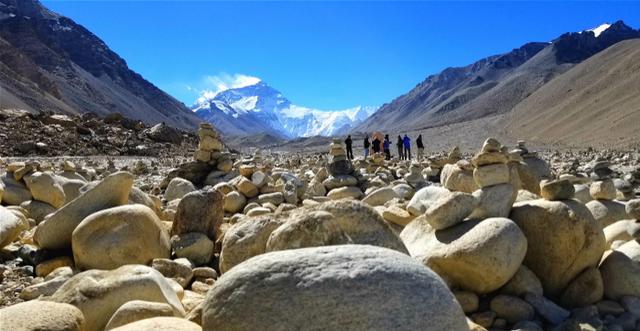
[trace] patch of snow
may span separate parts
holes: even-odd
[[[584,32],[588,31],[593,32],[596,38],[600,36],[600,34],[606,30],[611,27],[611,24],[605,23],[593,29],[589,29],[582,32]]]
[[[244,97],[239,100],[232,103],[230,105],[232,108],[240,112],[259,111],[260,111],[260,109],[255,107],[258,101],[258,96],[252,96],[250,97]]]

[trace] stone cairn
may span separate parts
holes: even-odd
[[[612,179],[611,180],[611,175],[613,172],[610,168],[610,163],[604,160],[600,160],[595,163],[592,170],[591,177],[593,181],[590,188],[590,194],[593,199],[600,200],[612,200],[616,199],[616,189]]]
[[[493,217],[507,217],[512,204],[515,200],[517,192],[511,182],[511,173],[507,164],[509,157],[502,145],[495,139],[489,138],[484,143],[480,152],[475,155],[470,162],[474,165],[473,178],[479,189],[473,193],[479,201],[479,206],[473,216],[482,218]]]
[[[345,147],[340,139],[334,139],[330,146],[330,158],[328,166],[328,171],[332,176],[347,175],[351,175],[354,170],[352,163],[347,157]]]
[[[415,189],[418,190],[427,185],[427,184],[422,172],[422,168],[419,162],[411,162],[409,169],[409,173],[404,176],[404,180],[411,186]]]
[[[212,125],[208,123],[201,123],[199,127],[198,133],[199,141],[198,148],[194,154],[194,158],[196,161],[205,162],[207,163],[211,161],[216,159],[217,153],[223,150],[223,145],[219,138],[218,133],[214,129]]]
[[[197,149],[194,153],[193,161],[180,164],[167,175],[160,185],[160,189],[166,189],[171,181],[175,178],[183,179],[187,180],[197,187],[202,187],[206,185],[212,185],[226,180],[234,165],[233,160],[235,156],[230,153],[224,151],[224,146],[218,133],[210,123],[200,123],[198,133],[199,141]]]

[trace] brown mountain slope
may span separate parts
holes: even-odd
[[[440,73],[429,77],[409,92],[384,105],[372,116],[354,130],[364,132],[373,130],[402,131],[424,130],[507,113],[538,89],[581,62],[622,40],[640,38],[640,30],[636,30],[618,21],[598,35],[590,31],[586,31],[564,34],[550,43],[530,43],[503,55],[489,57],[465,67],[447,68]]]
[[[102,115],[117,112],[127,117],[144,121],[151,124],[162,122],[180,128],[194,128],[200,121],[186,106],[161,90],[130,69],[125,61],[115,53],[100,39],[82,26],[68,18],[49,11],[36,0],[0,0],[0,108],[18,108],[30,111],[49,111],[76,114],[90,112]]]
[[[636,39],[620,42],[586,60],[542,87],[515,107],[513,112],[507,115],[503,122],[508,134],[547,144],[555,144],[580,147],[590,146],[622,148],[640,145],[640,40]]]

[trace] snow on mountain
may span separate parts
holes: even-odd
[[[303,137],[320,135],[327,136],[342,134],[359,124],[375,112],[377,108],[360,106],[338,111],[325,111],[294,105],[278,91],[261,81],[253,85],[225,90],[216,94],[204,93],[196,102],[192,109],[199,117],[210,122],[220,129],[223,133],[239,135],[249,135],[259,133],[269,133],[288,138]]]
[[[585,32],[588,31],[593,32],[596,38],[600,36],[600,34],[606,30],[611,27],[611,24],[605,23],[595,28],[587,30],[585,30]]]

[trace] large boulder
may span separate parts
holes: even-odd
[[[164,142],[176,144],[180,144],[183,140],[184,137],[180,131],[164,123],[160,123],[142,132],[145,134],[152,140],[158,142]]]
[[[185,178],[175,177],[169,182],[164,194],[165,200],[170,201],[183,198],[187,194],[197,190],[193,183]]]
[[[271,234],[282,225],[290,221],[298,222],[315,212],[327,212],[332,215],[333,221],[326,220],[327,216],[322,216],[320,228],[327,227],[323,233],[316,234],[308,233],[304,235],[298,232],[300,242],[285,243],[277,244],[279,236],[286,236],[289,230],[296,228],[300,231],[307,232],[314,221],[308,220],[296,225],[291,225],[283,228],[283,233],[277,234],[272,241],[272,245],[287,247],[302,247],[312,242],[318,244],[321,237],[328,235],[321,241],[326,244],[347,243],[339,231],[330,230],[332,224],[337,223],[341,231],[355,244],[372,245],[393,249],[405,253],[407,252],[401,240],[375,210],[360,201],[332,201],[308,207],[296,209],[288,213],[245,218],[228,230],[223,239],[220,261],[220,269],[223,273],[239,263],[249,258],[266,252],[267,243]]]
[[[466,161],[460,161],[456,164],[446,164],[442,169],[440,176],[440,182],[443,187],[453,191],[458,191],[466,193],[472,193],[479,188],[473,177],[473,167]]]
[[[363,192],[357,187],[351,186],[343,187],[333,189],[328,192],[327,197],[333,200],[348,199],[359,199],[364,196]]]
[[[198,266],[207,264],[212,260],[214,253],[214,242],[212,241],[204,234],[196,232],[188,233],[172,236],[171,239],[172,248],[178,258],[186,258],[194,264]]]
[[[477,201],[476,207],[470,216],[471,217],[480,219],[492,217],[508,217],[511,208],[517,197],[517,192],[511,183],[495,185],[476,190],[472,193]]]
[[[265,253],[266,249],[266,244],[272,232],[285,222],[283,218],[278,218],[271,214],[254,217],[248,217],[243,219],[226,231],[222,241],[222,248],[220,256],[220,271],[224,273],[236,265],[254,256]]]
[[[302,213],[309,211],[325,211],[332,214],[346,235],[350,237],[354,244],[370,245],[393,249],[404,253],[408,253],[405,246],[397,235],[393,231],[388,224],[373,208],[360,201],[352,201],[345,200],[341,201],[332,201],[309,207],[308,209],[302,209],[295,211]]]
[[[475,209],[477,201],[471,194],[460,192],[453,192],[449,195],[441,198],[431,205],[427,210],[424,215],[427,221],[434,229],[438,230],[445,229],[461,222]]]
[[[518,173],[522,184],[522,188],[536,194],[540,194],[540,188],[539,184],[542,179],[551,179],[552,177],[551,171],[549,165],[539,157],[531,155],[525,155],[523,158],[523,162],[519,163],[518,169]]]
[[[33,199],[47,203],[56,208],[60,208],[66,201],[65,193],[62,186],[59,184],[51,173],[43,172],[36,172],[25,177],[25,183],[31,192]]]
[[[172,317],[155,317],[141,320],[121,326],[111,330],[116,331],[201,331],[202,329],[198,324],[182,318]]]
[[[419,218],[409,224],[400,235],[412,256],[439,274],[450,286],[472,291],[481,294],[488,293],[499,288],[507,283],[517,271],[525,256],[527,248],[527,240],[516,224],[507,218],[491,218],[483,220],[469,220],[443,230],[436,230],[423,219]]]
[[[203,330],[217,330],[221,331],[242,330],[332,330],[468,330],[464,314],[453,295],[437,275],[408,256],[393,250],[370,246],[342,245],[280,251],[264,254],[247,260],[219,278],[208,293],[203,306]]]
[[[0,248],[1,248],[16,240],[22,231],[28,229],[28,223],[6,208],[0,205]]]
[[[85,326],[85,320],[82,312],[77,308],[70,304],[40,301],[33,301],[19,303],[2,309],[0,309],[0,328],[9,331],[39,331],[43,330],[52,331],[79,331],[88,330]]]
[[[593,200],[586,203],[586,206],[589,210],[593,216],[600,225],[602,229],[618,221],[628,218],[625,208],[625,203],[617,201],[611,200]]]
[[[604,296],[609,299],[617,301],[625,296],[633,296],[640,297],[640,244],[637,240],[632,240],[614,250],[604,258],[600,265],[599,269],[602,277],[604,288]]]
[[[47,203],[35,200],[30,200],[22,203],[20,207],[24,208],[29,214],[29,218],[35,220],[37,224],[41,223],[47,215],[52,213],[56,211],[56,208],[52,206]]]
[[[66,200],[65,199],[65,204],[77,198],[81,194],[80,190],[87,182],[84,180],[74,179],[70,179],[60,176],[56,176],[56,180],[61,186],[64,192]]]
[[[372,206],[377,206],[384,205],[388,201],[394,199],[398,199],[402,198],[393,188],[389,187],[384,187],[375,190],[367,195],[362,201],[363,202],[368,204]]]
[[[224,195],[217,190],[213,189],[197,191],[186,194],[180,201],[174,219],[171,231],[172,236],[186,233],[197,232],[205,234],[214,242],[220,233],[219,227],[222,222],[224,214],[223,208],[224,204]]]
[[[584,205],[576,200],[550,201],[540,199],[516,203],[512,209],[510,217],[522,230],[527,238],[528,246],[524,264],[536,274],[542,283],[546,294],[553,296],[559,295],[574,278],[587,268],[596,266],[605,250],[605,239],[601,228],[589,211]]]
[[[87,330],[103,330],[111,317],[117,309],[127,302],[137,300],[166,303],[172,307],[175,316],[185,316],[183,307],[176,293],[171,286],[168,280],[158,271],[146,266],[138,265],[126,265],[114,270],[107,271],[99,270],[89,270],[73,276],[51,296],[44,300],[71,304],[81,310],[85,318],[85,326]]]
[[[225,195],[223,209],[224,207],[224,211],[231,213],[235,213],[240,211],[246,206],[247,200],[245,196],[239,192],[235,191],[231,191]]]
[[[133,184],[133,175],[127,172],[118,172],[108,176],[96,185],[74,200],[68,203],[54,213],[48,215],[43,222],[37,226],[34,236],[35,241],[43,248],[52,249],[59,249],[68,248],[71,244],[72,233],[84,218],[95,212],[105,209],[126,204],[128,200],[129,193]]]
[[[629,220],[621,220],[611,224],[603,229],[606,241],[606,249],[610,249],[615,242],[622,243],[635,239],[640,239],[640,220],[631,219]]]
[[[150,208],[138,204],[115,207],[97,212],[84,219],[73,232],[72,239],[72,246],[74,258],[77,267],[84,270],[89,269],[113,269],[128,264],[147,264],[155,258],[169,258],[171,251],[171,247],[168,235],[163,228],[161,222]]]
[[[19,205],[26,201],[32,200],[32,196],[30,191],[23,183],[18,181],[14,178],[12,173],[5,173],[0,179],[4,186],[4,191],[2,195],[2,203],[8,205]]]
[[[133,300],[126,303],[119,307],[114,314],[113,314],[105,328],[105,330],[109,330],[137,321],[150,318],[164,316],[174,316],[173,308],[169,305],[165,303],[153,302],[137,300]]]
[[[411,199],[407,206],[407,211],[415,216],[419,216],[425,213],[428,208],[439,199],[450,195],[450,191],[441,187],[429,186],[421,189],[416,192]]]
[[[349,175],[339,175],[335,176],[331,176],[326,179],[322,182],[328,192],[329,191],[338,188],[349,186],[357,186],[358,182],[357,178]]]
[[[574,279],[567,287],[561,297],[560,301],[564,307],[574,308],[583,307],[596,303],[602,300],[604,290],[602,277],[600,271],[594,267],[589,267]]]
[[[344,232],[335,218],[331,213],[324,211],[316,211],[302,214],[290,219],[272,232],[266,244],[266,252],[273,251],[309,247],[348,244],[352,243],[350,238]]]

